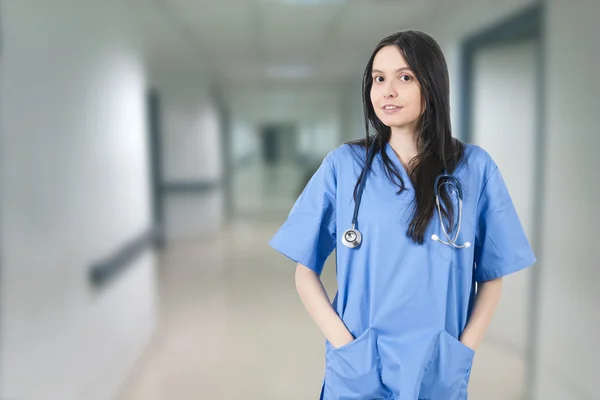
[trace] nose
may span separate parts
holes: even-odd
[[[388,84],[385,88],[383,94],[385,99],[396,97],[398,93],[397,92],[393,86],[394,85]]]

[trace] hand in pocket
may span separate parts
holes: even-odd
[[[350,342],[338,348],[331,348],[327,350],[326,383],[326,390],[332,398],[348,400],[385,399],[390,398],[390,392],[381,382],[379,359],[376,344],[376,340],[373,336],[373,332],[369,329]]]
[[[356,339],[354,337],[347,329],[342,336],[334,338],[331,340],[328,339],[329,342],[334,349],[338,349],[350,344],[351,343]]]

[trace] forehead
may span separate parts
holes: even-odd
[[[379,51],[374,58],[373,63],[373,68],[382,71],[394,71],[400,68],[403,68],[408,66],[403,57],[399,49],[395,46],[386,46]]]

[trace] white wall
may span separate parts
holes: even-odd
[[[113,253],[125,243],[150,228],[150,213],[145,111],[145,75],[137,34],[128,17],[129,10],[118,0],[98,2],[7,0],[2,3],[2,52],[0,56],[0,173],[1,249],[0,398],[35,400],[110,400],[155,330],[156,316],[153,253],[145,253],[115,282],[100,292],[94,292],[87,281],[88,269],[92,263]]]
[[[259,167],[261,154],[259,133],[256,124],[250,121],[237,119],[235,115],[231,125],[231,147],[233,168],[232,169],[232,207],[235,214],[248,214],[260,208],[262,195],[261,190],[261,172]]]
[[[357,72],[355,76],[347,80],[341,95],[342,105],[341,119],[340,123],[341,127],[341,141],[347,141],[365,137],[364,114],[362,100],[362,76]]]
[[[546,152],[545,168],[546,172],[543,211],[543,252],[540,256],[542,281],[539,323],[539,375],[536,398],[542,400],[578,400],[599,398],[597,385],[600,327],[600,315],[598,311],[600,275],[597,239],[600,222],[600,187],[596,167],[600,145],[597,119],[600,91],[598,42],[600,30],[597,20],[600,13],[600,3],[592,0],[579,0],[568,2],[548,0],[545,68],[546,102],[545,114]],[[562,79],[567,64],[569,79]]]
[[[313,121],[308,120],[304,121],[299,124],[298,142],[297,144],[301,153],[306,154],[310,156],[321,157],[336,147],[340,145],[341,133],[339,118],[339,112],[328,117],[323,117],[317,120]]]
[[[242,162],[248,159],[257,157],[260,152],[259,139],[256,125],[250,122],[236,119],[231,123],[231,132],[232,160],[234,163]]]
[[[185,74],[166,69],[152,72],[151,79],[161,96],[162,142],[161,156],[163,183],[217,182],[219,187],[213,190],[197,192],[165,192],[165,238],[169,242],[212,234],[222,226],[224,216],[222,180],[222,133],[219,111],[211,95],[206,77],[193,74]]]

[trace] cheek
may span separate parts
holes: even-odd
[[[411,108],[418,110],[422,109],[422,97],[420,91],[416,86],[415,88],[411,88],[411,90],[407,92],[406,100],[410,103]]]
[[[380,96],[377,90],[372,89],[370,93],[370,97],[371,103],[378,118],[381,119],[383,114],[381,113],[380,106]]]
[[[378,103],[378,101],[379,97],[376,90],[375,89],[371,89],[370,94],[370,100],[376,110]]]
[[[423,100],[420,91],[417,89],[408,91],[406,94],[405,98],[405,103],[408,107],[407,111],[411,118],[416,118],[422,113],[423,105]]]

